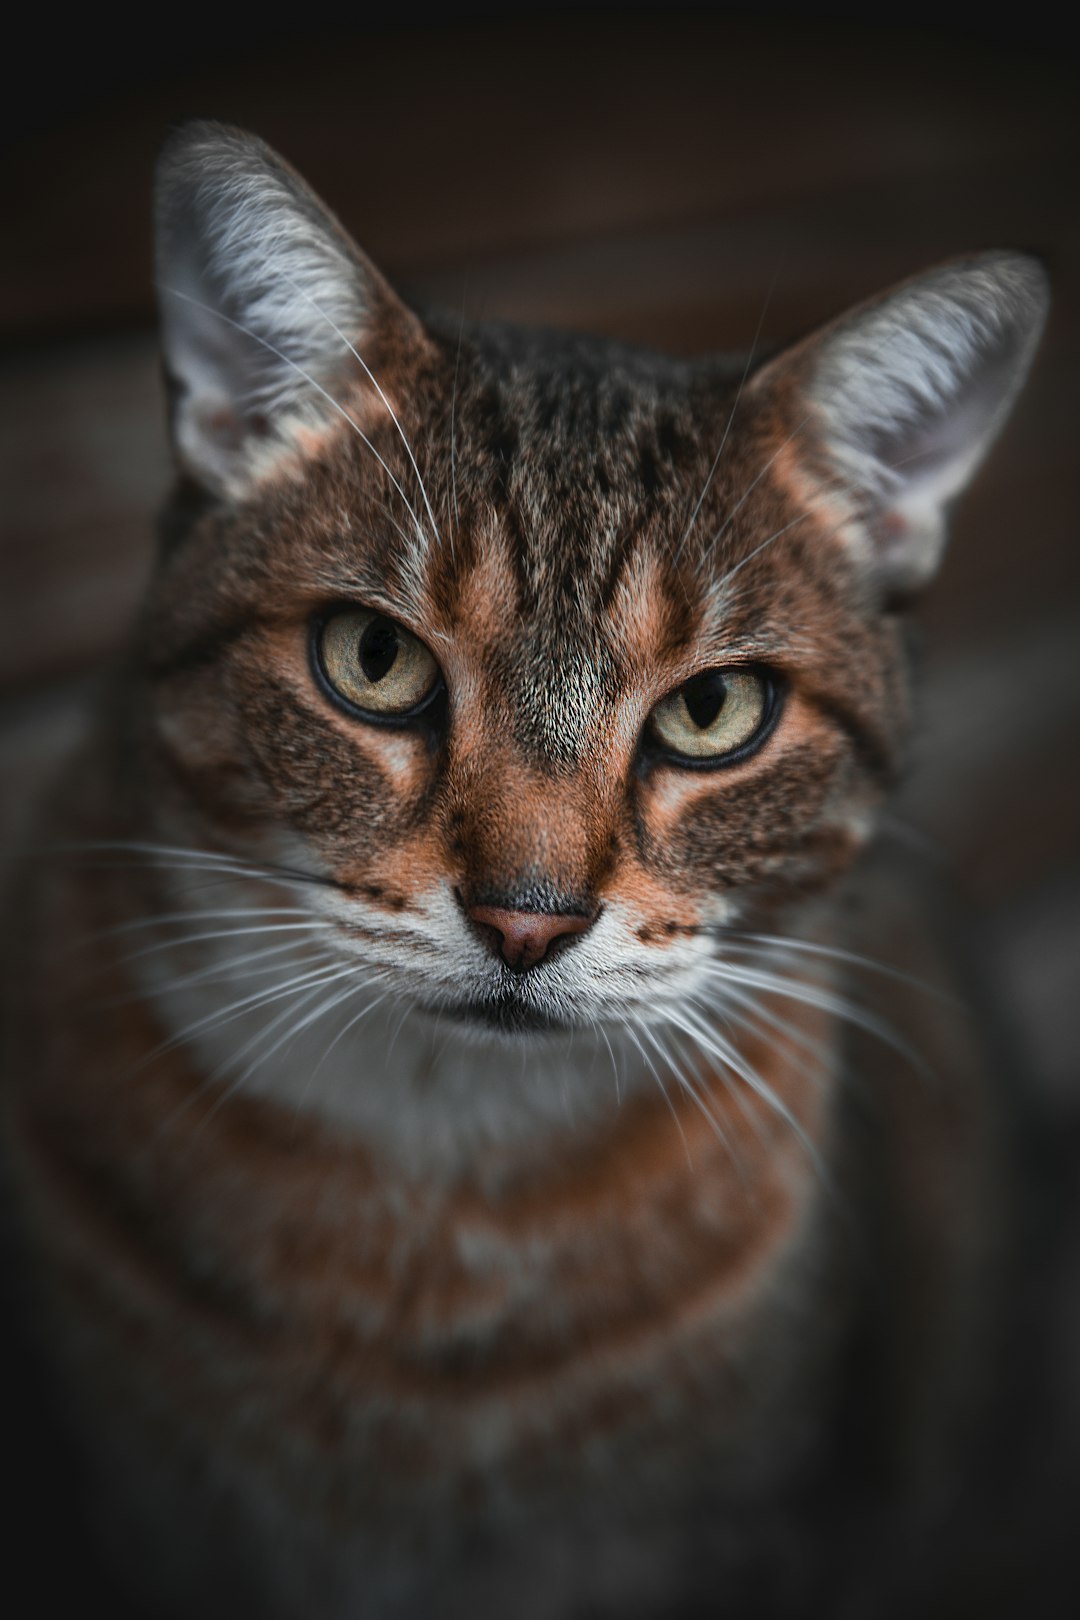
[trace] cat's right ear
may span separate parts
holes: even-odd
[[[207,490],[233,499],[244,496],[301,442],[310,447],[312,433],[340,426],[347,415],[337,396],[349,378],[360,379],[377,338],[390,326],[420,327],[306,184],[263,142],[239,129],[200,120],[180,127],[164,145],[158,164],[155,195],[156,271],[175,449],[183,469]]]

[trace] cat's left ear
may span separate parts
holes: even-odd
[[[967,484],[1004,421],[1029,368],[1049,306],[1048,278],[1036,259],[1015,253],[995,253],[958,261],[911,280],[880,299],[861,306],[771,362],[755,377],[754,390],[774,392],[790,430],[796,458],[811,474],[816,465],[862,520],[855,525],[869,540],[870,563],[882,592],[907,594],[923,586],[936,571],[944,547],[948,503]]]

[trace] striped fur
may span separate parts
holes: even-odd
[[[47,839],[59,852],[20,903],[14,1083],[5,1094],[9,1172],[59,1366],[96,1468],[103,1530],[128,1578],[163,1611],[297,1616],[654,1614],[763,1579],[758,1612],[797,1612],[855,1569],[840,1543],[815,1534],[814,1502],[847,1503],[867,1461],[846,1459],[842,1413],[866,1302],[847,1225],[894,1188],[893,1251],[920,1256],[887,1306],[902,1321],[915,1271],[936,1325],[876,1414],[875,1431],[934,1429],[950,1348],[965,1341],[946,1304],[958,1276],[971,1298],[991,1223],[992,1132],[974,1053],[933,1018],[926,1036],[951,1077],[944,1113],[879,1046],[870,1061],[884,1124],[857,1155],[848,1081],[853,1045],[839,953],[864,934],[876,956],[889,899],[858,921],[876,810],[901,767],[908,724],[908,667],[896,597],[928,573],[944,500],[970,472],[1024,375],[1046,300],[1039,270],[1013,255],[991,256],[910,286],[755,370],[641,354],[606,341],[416,318],[278,158],[237,132],[194,125],[167,149],[160,176],[160,277],[180,470],[144,612],[87,750],[52,804]],[[389,616],[430,648],[444,685],[415,721],[367,722],[334,700],[312,654],[321,614],[354,602]],[[648,723],[656,704],[700,672],[734,665],[770,671],[776,724],[745,756],[702,770],[664,753]],[[470,908],[588,919],[527,971],[511,971]],[[926,1209],[957,1212],[946,1237],[929,1238]]]

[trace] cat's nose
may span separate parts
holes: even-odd
[[[555,943],[586,932],[595,921],[596,913],[589,915],[570,913],[557,914],[485,905],[466,905],[466,914],[489,945],[512,969],[521,971],[543,960]]]

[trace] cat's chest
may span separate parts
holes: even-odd
[[[20,1132],[60,1302],[77,1355],[101,1386],[96,1401],[140,1429],[152,1413],[167,1448],[228,1457],[239,1470],[272,1474],[289,1495],[350,1501],[377,1477],[379,1502],[440,1490],[484,1490],[484,1479],[530,1491],[660,1453],[672,1434],[686,1435],[687,1418],[707,1408],[709,1433],[730,1453],[751,1449],[760,1410],[776,1403],[774,1339],[809,1311],[807,1250],[817,1243],[820,1185],[799,1144],[764,1139],[734,1110],[726,1141],[690,1101],[642,1095],[587,1132],[568,1132],[526,1170],[490,1170],[483,1179],[413,1177],[362,1144],[269,1100],[209,1095],[178,1049],[139,1071],[139,1055],[159,1044],[152,1019],[136,1008],[112,1022],[112,1041],[78,1089],[46,1085],[26,1104]],[[57,1035],[48,1067],[62,1077],[82,1034]]]

